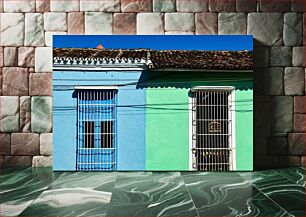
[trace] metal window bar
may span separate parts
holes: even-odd
[[[200,171],[227,171],[232,170],[233,166],[232,152],[234,151],[233,145],[231,141],[232,139],[232,131],[233,127],[232,112],[234,112],[232,109],[232,88],[225,89],[198,89],[193,92],[192,109],[193,114],[192,117],[192,135],[193,145],[192,152],[194,156],[193,165],[194,168]]]
[[[117,165],[116,160],[117,145],[116,144],[116,105],[117,99],[116,101],[117,90],[113,89],[99,89],[95,90],[91,89],[89,90],[84,89],[80,90],[77,90],[77,159],[76,171],[109,171],[116,170]]]

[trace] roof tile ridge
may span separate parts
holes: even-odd
[[[153,68],[154,66],[154,65],[151,59],[151,51],[154,51],[150,49],[147,49],[146,66],[147,64],[148,68]]]

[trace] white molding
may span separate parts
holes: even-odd
[[[232,152],[232,160],[233,158],[232,167],[232,171],[236,171],[236,120],[235,103],[235,96],[236,92],[234,89],[231,93],[232,103],[231,101],[232,109],[232,136],[231,140]]]
[[[231,86],[196,86],[190,89],[192,90],[190,91],[194,92],[202,90],[217,91],[231,91],[235,90],[235,87]]]
[[[192,122],[194,113],[192,109],[193,103],[193,99],[190,95],[189,100],[189,171],[196,171],[196,169],[192,167],[195,162],[195,158],[193,152],[192,154],[193,144],[193,138],[192,140],[193,134],[193,126]]]
[[[250,70],[232,69],[204,69],[198,68],[200,69],[183,68],[161,68],[157,69],[150,69],[153,71],[174,71],[179,72],[183,71],[198,72],[230,72],[235,72],[252,73],[253,71],[254,70]]]
[[[75,86],[75,89],[90,90],[94,90],[92,89],[99,90],[118,90],[118,86]]]
[[[96,65],[92,66],[80,66],[62,65],[53,65],[53,71],[143,71],[147,69],[147,66],[142,64],[140,65],[136,65],[136,64],[132,66],[129,65],[112,67],[100,66]]]

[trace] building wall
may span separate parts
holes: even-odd
[[[235,86],[235,105],[236,123],[232,126],[236,127],[236,143],[237,159],[236,165],[237,170],[253,170],[253,83],[250,73],[231,73],[193,72],[183,73],[171,72],[119,71],[53,71],[53,122],[54,126],[53,137],[53,170],[58,171],[74,171],[76,167],[76,148],[77,102],[75,90],[75,86],[86,85],[118,85],[117,104],[117,170],[155,170],[159,171],[166,170],[185,171],[190,169],[190,161],[189,157],[190,149],[189,143],[191,136],[189,129],[190,121],[190,88],[198,85],[211,86]],[[145,83],[138,83],[145,79]]]
[[[189,92],[191,87],[198,86],[235,86],[235,96],[236,136],[235,140],[236,144],[236,170],[253,170],[253,86],[252,75],[248,73],[214,73],[210,72],[206,73],[200,72],[176,73],[150,72],[146,79],[157,77],[147,84],[148,88],[146,92],[147,94],[147,131],[146,135],[147,147],[147,170],[165,170],[170,168],[174,170],[189,170],[189,158],[188,154],[190,149],[189,142],[190,135],[189,130],[189,102]]]
[[[118,170],[145,170],[146,166],[145,158],[146,154],[145,138],[146,134],[145,131],[146,127],[145,123],[146,111],[145,107],[141,108],[135,108],[135,105],[145,105],[146,101],[145,89],[136,89],[136,85],[123,86],[128,78],[129,82],[137,82],[141,76],[141,72],[131,71],[124,73],[113,71],[102,72],[92,71],[87,72],[79,71],[53,71],[53,122],[54,126],[53,137],[53,169],[56,171],[63,171],[65,170],[76,171],[76,140],[77,110],[77,100],[74,94],[74,87],[84,85],[121,85],[118,90],[119,92],[117,102],[119,106],[117,109],[117,150]]]
[[[146,170],[189,170],[189,104],[188,106],[189,100],[188,94],[189,90],[185,89],[178,89],[173,87],[171,88],[149,88],[147,91],[147,112],[146,117],[147,121],[146,134],[146,142],[147,154],[146,159],[147,163]]]
[[[229,1],[217,0],[166,0],[114,0],[104,4],[104,0],[89,1],[77,0],[66,1],[52,0],[31,0],[27,1],[15,0],[0,0],[1,19],[0,66],[0,122],[0,139],[1,143],[0,160],[1,165],[12,166],[39,166],[50,165],[52,160],[52,111],[51,107],[52,97],[52,63],[51,34],[58,34],[243,34],[254,34],[255,51],[254,93],[255,97],[254,116],[254,161],[256,169],[273,168],[285,166],[299,166],[304,163],[305,149],[305,62],[304,41],[305,33],[304,27],[305,13],[303,0],[262,1],[258,0],[233,0]]]

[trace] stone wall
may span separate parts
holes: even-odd
[[[0,164],[7,166],[39,166],[50,165],[52,161],[52,111],[51,107],[52,61],[51,35],[56,34],[253,34],[255,39],[254,44],[255,60],[254,80],[255,102],[254,115],[254,137],[255,169],[261,169],[275,167],[304,165],[305,125],[305,45],[303,23],[305,19],[303,0],[116,0],[0,0],[1,23],[0,52],[0,145]]]

